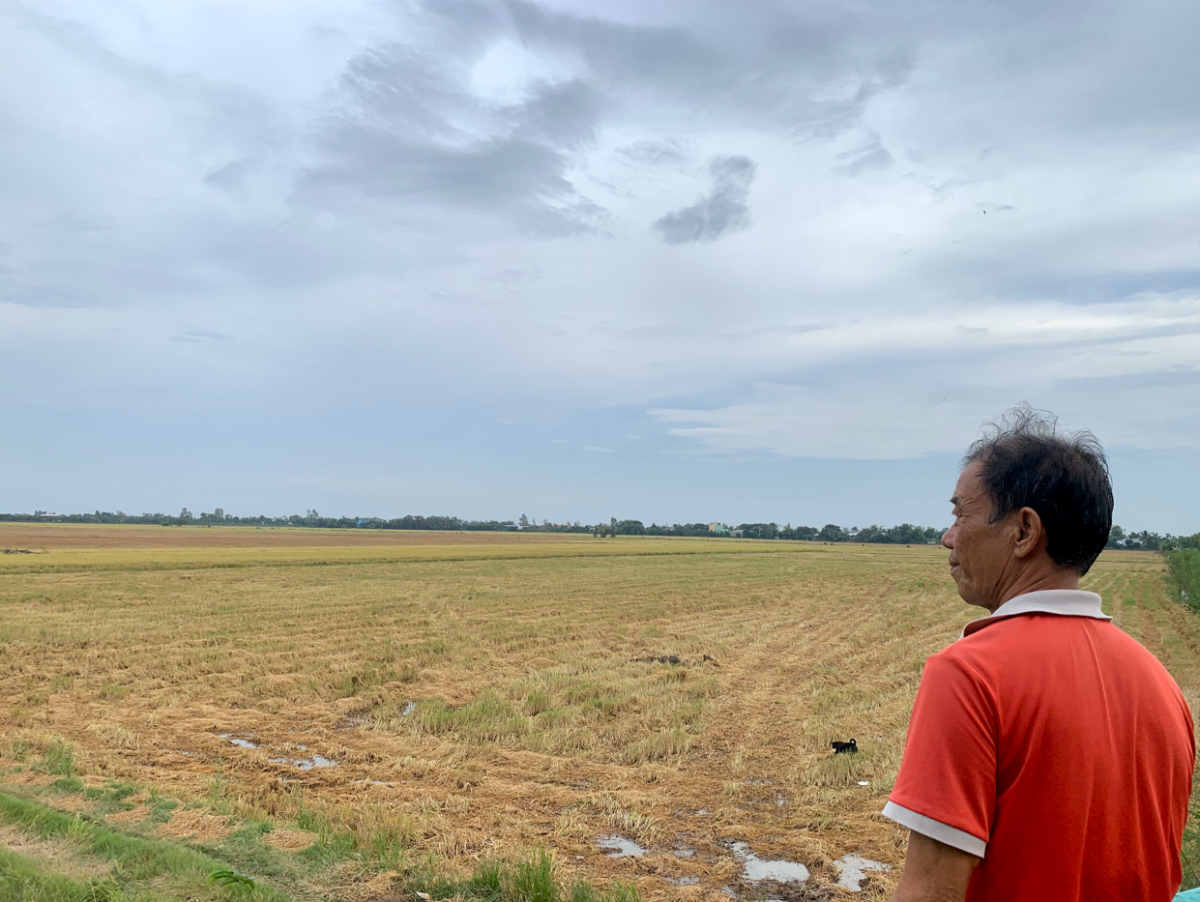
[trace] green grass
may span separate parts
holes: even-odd
[[[586,882],[567,886],[557,877],[554,857],[548,852],[541,850],[514,864],[493,860],[485,860],[479,863],[470,877],[462,881],[447,880],[430,873],[424,880],[420,876],[410,884],[415,891],[428,893],[433,899],[467,902],[640,902],[640,896],[634,887],[619,883],[601,892]]]
[[[181,844],[127,834],[79,815],[68,815],[35,801],[0,792],[0,821],[17,826],[24,832],[36,838],[65,840],[83,854],[112,863],[115,883],[103,899],[146,898],[225,898],[225,894],[208,888],[208,876],[215,871],[228,869],[228,863]],[[259,886],[243,898],[261,902],[289,902],[289,897],[269,887]],[[41,874],[38,893],[74,892],[70,884],[57,882],[54,874]],[[138,895],[148,885],[163,895]],[[28,882],[28,867],[12,879]],[[30,899],[55,899],[54,895],[31,895]]]
[[[1183,876],[1181,889],[1185,890],[1200,887],[1200,804],[1194,804],[1188,824],[1185,828],[1182,852]]]
[[[47,874],[39,864],[22,856],[0,848],[0,898],[7,902],[124,902],[133,898],[126,894],[110,879],[79,882],[57,874]],[[140,899],[150,900],[148,896],[142,895]]]
[[[1167,556],[1169,569],[1175,585],[1177,597],[1200,614],[1200,550],[1187,549],[1172,552]]]
[[[1200,615],[1200,550],[1186,549],[1172,552],[1167,555],[1168,566],[1176,596]],[[1183,889],[1200,887],[1200,791],[1193,798],[1193,807],[1188,825],[1185,829],[1182,852],[1183,870]]]
[[[289,878],[288,869],[279,865],[280,854],[263,846],[260,839],[272,828],[267,822],[249,822],[218,845],[195,846],[129,834],[85,816],[67,814],[33,800],[0,791],[0,823],[13,825],[35,839],[61,841],[74,857],[109,865],[109,875],[80,881],[48,869],[47,863],[0,849],[0,899],[4,902],[170,902],[181,899],[238,902],[291,902],[295,898],[312,898],[312,893],[286,894],[264,882],[271,877]],[[449,877],[431,855],[406,868],[401,855],[405,838],[393,837],[376,851],[404,872],[398,879],[407,897],[422,891],[435,899],[462,902],[640,902],[635,888],[619,883],[603,891],[585,883],[568,885],[559,879],[553,856],[542,849],[517,862],[483,860],[465,880]],[[329,826],[310,819],[303,826],[323,831],[322,841],[296,857],[318,869],[356,857],[355,843],[347,836],[331,834]],[[90,795],[93,801],[124,798],[133,789],[124,784],[114,784]]]

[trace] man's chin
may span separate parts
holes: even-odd
[[[957,591],[961,599],[968,604],[979,604],[973,598],[973,594],[970,590],[970,588],[960,576],[960,574],[952,573],[956,586]]]

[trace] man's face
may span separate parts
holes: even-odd
[[[949,558],[951,573],[960,595],[966,602],[993,610],[1000,605],[1001,584],[1005,572],[1012,564],[1012,528],[1007,519],[989,525],[992,505],[980,481],[980,464],[974,461],[960,473],[952,499],[954,523],[942,538],[942,543],[950,552]]]

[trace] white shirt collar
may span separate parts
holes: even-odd
[[[991,615],[969,622],[964,628],[960,639],[996,621],[1025,614],[1039,613],[1107,620],[1113,619],[1102,612],[1100,595],[1089,591],[1060,589],[1035,591],[1014,597],[1001,605]]]

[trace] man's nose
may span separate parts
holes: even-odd
[[[953,549],[953,527],[951,527],[942,535],[941,544],[948,549]]]

